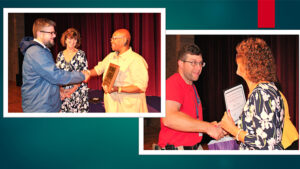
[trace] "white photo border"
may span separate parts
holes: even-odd
[[[300,150],[276,150],[272,151],[264,150],[249,151],[245,150],[203,150],[205,151],[190,150],[144,150],[144,119],[139,117],[139,155],[300,155]],[[299,46],[300,44],[300,30],[166,30],[166,35],[298,35],[299,39]],[[299,92],[297,96],[300,96]],[[300,47],[299,52],[300,54]],[[298,71],[299,73],[299,66]],[[299,100],[298,104],[300,103]],[[299,62],[300,64],[300,59]],[[164,92],[166,91],[161,91]],[[298,130],[299,132],[299,127]],[[298,142],[299,144],[299,139]]]
[[[3,8],[3,71],[3,84],[4,88],[3,105],[3,118],[10,117],[16,118],[21,117],[30,118],[34,117],[41,118],[54,118],[59,117],[74,118],[82,118],[105,117],[117,117],[115,118],[124,117],[164,117],[165,115],[165,80],[165,51],[166,13],[166,8]],[[10,13],[160,13],[161,15],[161,64],[161,112],[155,113],[82,113],[84,114],[78,113],[22,113],[8,112],[8,14]]]

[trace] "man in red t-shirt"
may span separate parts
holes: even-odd
[[[216,122],[211,123],[203,121],[202,111],[202,107],[200,99],[195,86],[193,85],[193,81],[197,81],[205,64],[203,61],[201,50],[194,43],[183,47],[178,56],[178,72],[169,77],[166,82],[166,117],[161,119],[161,130],[159,136],[159,141],[158,145],[163,149],[174,150],[188,150],[201,149],[200,143],[202,139],[202,133],[205,133],[217,140],[223,137],[223,130],[219,127],[217,127]]]

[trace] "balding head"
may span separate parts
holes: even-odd
[[[113,34],[111,40],[112,50],[118,52],[120,54],[128,50],[130,45],[131,37],[131,36],[128,30],[126,29],[117,29]]]
[[[124,46],[129,46],[131,40],[131,36],[129,31],[126,29],[119,29],[115,31],[113,35],[114,36],[118,37],[122,37],[126,38],[126,45]]]

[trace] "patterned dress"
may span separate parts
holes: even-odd
[[[284,113],[284,108],[283,101],[279,92],[274,83],[260,83],[253,91],[249,97],[247,101],[242,114],[238,122],[238,126],[242,129],[248,133],[245,137],[245,142],[240,144],[240,150],[266,150],[283,149],[281,142],[282,138],[283,129]]]
[[[88,89],[87,84],[82,82],[78,89],[73,93],[72,94],[70,98],[65,98],[62,102],[61,108],[61,112],[82,113],[87,113],[89,108],[88,95]],[[87,70],[88,64],[86,57],[85,52],[81,50],[78,50],[75,55],[69,63],[67,62],[66,61],[62,51],[58,53],[56,65],[59,69],[62,69],[66,71],[78,71]],[[73,88],[73,85],[66,85],[68,86],[63,86],[64,89],[69,89]]]

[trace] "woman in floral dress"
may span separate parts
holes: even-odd
[[[236,60],[238,66],[237,71],[237,75],[241,76],[246,81],[249,91],[248,99],[244,107],[243,112],[238,122],[238,126],[235,125],[228,111],[225,114],[221,122],[222,128],[234,136],[236,140],[241,141],[240,148],[242,150],[282,150],[283,148],[281,143],[283,130],[284,112],[283,101],[279,91],[273,82],[277,82],[275,61],[272,54],[271,50],[264,40],[257,38],[250,38],[243,41],[235,47],[237,51]]]
[[[88,64],[84,51],[77,49],[81,43],[80,35],[77,30],[73,28],[68,28],[63,34],[61,38],[61,45],[67,48],[65,50],[58,53],[56,65],[60,69],[67,71],[80,71],[87,70]],[[60,112],[84,113],[88,112],[89,107],[88,98],[88,88],[86,83],[82,82],[83,83],[69,85],[65,86],[61,86],[60,91],[62,103]]]

